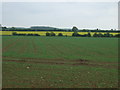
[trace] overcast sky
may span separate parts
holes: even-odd
[[[110,29],[117,29],[118,27],[118,9],[117,2],[4,2],[2,5],[2,25],[5,26],[13,26],[28,27],[36,25],[46,26],[50,26],[62,28],[73,28],[71,27],[76,26],[79,28],[91,28]]]

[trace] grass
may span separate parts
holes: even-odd
[[[116,38],[94,38],[66,37],[43,37],[23,36],[3,36],[3,68],[3,88],[9,88],[7,87],[18,88],[117,88],[118,86],[118,68],[117,70],[118,64],[118,39]],[[29,69],[26,67],[30,67]]]

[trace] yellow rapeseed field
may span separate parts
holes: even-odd
[[[0,35],[12,35],[13,32],[16,32],[18,34],[40,34],[38,35],[45,36],[46,34],[46,32],[51,33],[51,31],[0,31]],[[60,33],[64,34],[62,35],[72,36],[72,33],[74,32],[70,32],[56,31],[52,31],[57,35]],[[87,34],[89,33],[87,32],[77,32],[82,35]],[[90,32],[92,36],[95,32]],[[109,33],[115,35],[119,33]],[[101,33],[104,34],[106,33]]]

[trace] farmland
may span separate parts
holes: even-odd
[[[85,38],[79,37],[47,37],[43,36],[39,37],[31,36],[3,36],[2,39],[2,48],[3,70],[3,88],[11,88],[9,87],[16,88],[117,88],[118,86],[118,38],[105,38],[83,37]]]
[[[51,31],[0,31],[0,35],[12,35],[13,32],[15,32],[19,34],[38,34],[42,36],[46,36],[46,32],[52,33],[51,32]],[[72,36],[72,33],[74,32],[70,32],[60,31],[53,31],[57,36],[59,34],[57,33],[62,33],[63,35]],[[89,33],[87,32],[77,32],[82,35],[87,34]],[[110,34],[114,35],[118,34],[118,32],[110,32]],[[91,36],[92,35],[96,32],[91,32]],[[100,34],[105,34],[107,32],[103,32]]]

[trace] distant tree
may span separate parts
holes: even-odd
[[[104,36],[100,31],[97,35],[96,31],[93,35],[93,37],[104,37]]]
[[[113,29],[110,30],[113,31]]]
[[[52,29],[56,31],[57,29],[56,28]]]
[[[71,35],[74,36],[79,36],[78,32],[78,28],[74,26],[73,25],[72,31],[75,32]]]
[[[93,35],[93,37],[98,37],[97,33],[95,32]]]
[[[52,33],[51,31],[50,36],[56,36],[56,35],[53,31]]]
[[[73,32],[77,32],[78,30],[78,28],[74,26],[73,26],[72,30]]]
[[[77,33],[79,32],[75,32],[71,35],[74,36],[81,36]]]
[[[41,36],[38,34],[34,34],[34,36]]]
[[[110,37],[113,37],[113,34],[110,34]]]
[[[98,37],[103,37],[104,35],[100,32],[96,35],[98,35]]]
[[[100,29],[97,28],[96,30],[98,31]]]
[[[50,36],[50,32],[49,34],[47,31],[46,36]]]
[[[87,35],[89,37],[91,37],[91,35],[89,31]]]
[[[7,27],[2,27],[2,30],[7,30]]]
[[[12,35],[17,35],[17,33],[15,32],[13,32]]]
[[[63,34],[61,33],[59,33],[58,36],[63,36]]]
[[[110,36],[109,32],[108,32],[104,34],[104,37],[110,37]]]
[[[16,30],[16,28],[14,27],[12,27],[8,30]]]

